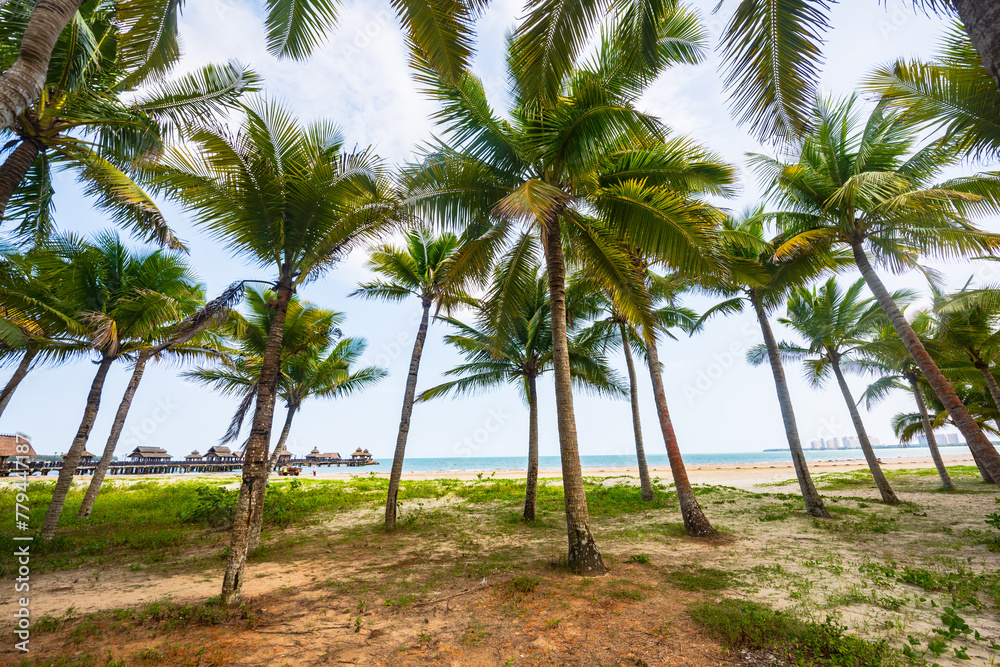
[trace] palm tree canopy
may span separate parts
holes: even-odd
[[[952,142],[964,153],[978,159],[995,159],[1000,153],[1000,90],[986,69],[963,27],[956,24],[949,30],[938,56],[929,62],[900,60],[878,68],[868,76],[862,87],[879,94],[886,103],[902,110],[907,121],[915,123],[920,127],[943,132],[941,142]]]
[[[40,274],[43,279],[54,282],[58,311],[72,314],[90,348],[111,359],[141,350],[169,334],[171,327],[196,311],[204,302],[204,290],[181,253],[167,250],[135,251],[128,248],[114,232],[101,232],[90,241],[75,237],[65,237],[51,241]]]
[[[363,284],[349,295],[391,301],[400,301],[410,296],[415,296],[428,303],[437,302],[438,306],[448,309],[467,298],[462,288],[467,278],[459,261],[460,241],[456,235],[447,232],[436,236],[423,229],[407,231],[405,247],[400,248],[387,243],[372,249],[367,268],[382,277]]]
[[[17,236],[38,242],[55,229],[53,174],[66,169],[76,174],[86,193],[115,222],[147,239],[175,248],[182,248],[153,199],[144,190],[137,159],[154,156],[182,125],[224,113],[245,93],[256,89],[261,79],[239,62],[206,66],[171,80],[166,78],[179,56],[175,48],[167,59],[154,65],[150,62],[163,54],[150,47],[139,58],[128,39],[116,5],[107,1],[84,4],[57,42],[49,66],[44,95],[18,116],[15,125],[0,131],[7,151],[30,141],[38,154],[11,196],[3,217],[18,221]],[[9,3],[0,9],[0,43],[16,45],[26,22],[22,9]],[[18,56],[17,49],[0,49],[0,70],[6,70]]]
[[[235,134],[222,125],[198,126],[190,132],[188,144],[171,148],[157,163],[149,166],[155,172],[158,190],[175,197],[194,214],[194,220],[238,256],[243,256],[261,267],[272,267],[292,288],[330,268],[354,248],[373,240],[384,228],[386,220],[398,213],[395,196],[382,162],[368,150],[344,152],[342,135],[332,123],[322,120],[302,127],[281,104],[260,98],[243,105],[246,118]]]
[[[814,110],[815,129],[794,148],[787,161],[762,155],[753,156],[751,164],[769,186],[768,195],[785,210],[769,214],[788,237],[774,254],[780,258],[816,244],[824,247],[860,244],[881,263],[896,271],[913,268],[920,254],[941,258],[963,257],[972,254],[990,254],[1000,248],[1000,235],[984,232],[972,224],[971,217],[996,211],[1000,203],[1000,175],[987,173],[935,182],[943,170],[962,159],[956,147],[935,143],[914,152],[915,132],[899,113],[879,104],[866,117],[856,96],[841,101],[819,100]]]
[[[482,307],[478,311],[478,326],[472,326],[450,317],[441,318],[458,331],[445,336],[445,341],[456,348],[465,357],[466,362],[445,372],[446,376],[459,378],[433,387],[421,393],[417,400],[424,401],[447,395],[459,396],[491,390],[506,384],[515,384],[520,388],[522,397],[527,402],[529,381],[551,370],[553,351],[550,308],[547,278],[536,265],[531,271],[530,292],[517,301],[519,310],[505,310],[499,314]],[[571,333],[569,340],[570,369],[574,384],[581,389],[609,397],[627,396],[627,390],[604,356],[606,345],[599,333],[592,329],[580,329]],[[506,325],[496,326],[498,318],[510,320]]]
[[[644,65],[629,23],[636,17],[623,10],[609,13],[595,54],[586,59],[572,49],[560,52],[564,63],[542,53],[545,47],[535,39],[536,29],[543,24],[556,31],[552,41],[585,39],[581,33],[564,34],[562,30],[587,30],[596,18],[585,12],[601,10],[597,3],[573,20],[568,13],[584,11],[582,6],[527,20],[510,42],[508,65],[514,104],[505,117],[493,109],[486,99],[481,81],[470,72],[457,82],[448,84],[426,67],[419,80],[442,106],[435,119],[444,127],[444,139],[426,148],[421,162],[405,169],[402,179],[408,202],[430,221],[477,231],[464,260],[483,269],[495,259],[512,268],[510,276],[525,276],[524,267],[538,262],[540,251],[535,234],[557,224],[571,259],[601,274],[622,293],[620,300],[638,313],[645,307],[629,289],[634,281],[630,259],[618,243],[623,236],[658,260],[693,273],[706,272],[712,263],[710,241],[721,214],[701,197],[731,193],[736,173],[715,154],[682,137],[669,137],[659,120],[635,107],[645,87],[670,65],[701,61],[706,37],[692,12],[669,2],[658,10],[653,35],[657,57]],[[525,287],[501,280],[500,287],[516,295]],[[556,81],[558,95],[534,94],[551,86]]]

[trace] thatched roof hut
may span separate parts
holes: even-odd
[[[198,451],[194,450],[191,454],[185,456],[185,460],[190,461],[199,461],[203,459],[202,455],[200,455]]]
[[[159,447],[145,446],[139,446],[129,454],[127,458],[139,462],[150,461],[154,462],[168,460],[172,457],[165,449]]]
[[[208,461],[230,461],[236,458],[236,454],[231,451],[229,447],[223,446],[214,446],[207,450],[204,458]]]
[[[25,436],[18,434],[0,434],[0,467],[4,466],[8,458],[19,457],[33,457],[37,455],[33,449],[30,442]]]

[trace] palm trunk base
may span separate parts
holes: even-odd
[[[992,484],[996,482],[974,451],[970,449],[975,463],[979,471],[984,483]]]
[[[571,571],[582,576],[598,576],[606,574],[608,570],[604,563],[598,548],[589,528],[585,526],[569,531],[568,567]]]
[[[691,537],[707,537],[711,538],[720,536],[719,532],[713,528],[705,515],[696,499],[692,498],[681,502],[681,512],[686,531]]]

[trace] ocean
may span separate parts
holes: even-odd
[[[403,470],[417,472],[440,472],[510,470],[527,470],[527,456],[497,457],[404,458]],[[683,455],[685,463],[690,466],[704,465],[791,462],[790,452],[784,451],[712,453],[687,453]],[[583,470],[633,467],[638,464],[635,455],[581,455],[581,463]],[[392,463],[392,459],[376,459],[380,465],[364,467],[319,467],[318,475],[353,475],[374,472],[387,473]],[[823,461],[853,459],[863,459],[863,452],[859,449],[846,450],[804,450],[808,461]],[[931,456],[927,447],[886,447],[875,449],[877,456],[884,460],[893,458]],[[560,456],[539,456],[539,468],[560,468]],[[647,462],[650,467],[665,467],[669,465],[666,454],[647,455]],[[943,455],[968,453],[968,448],[964,445],[960,447],[941,447]]]

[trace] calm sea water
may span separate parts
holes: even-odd
[[[406,458],[402,470],[418,472],[488,471],[497,470],[526,470],[528,461],[525,457],[462,457],[440,458]],[[746,464],[781,462],[792,462],[788,450],[770,452],[699,453],[683,454],[686,465]],[[637,466],[637,458],[633,455],[598,455],[594,456],[580,456],[583,469],[601,469]],[[374,471],[387,473],[392,463],[391,459],[376,459],[380,465],[358,468],[319,467],[318,476],[364,474]],[[809,461],[863,459],[863,452],[859,450],[838,450],[804,451]],[[883,460],[900,457],[929,456],[930,451],[926,447],[890,448],[876,448],[877,455]],[[539,456],[540,468],[560,468],[560,456]],[[667,455],[647,455],[647,462],[651,467],[668,466]],[[941,447],[942,455],[968,453],[968,447]]]

